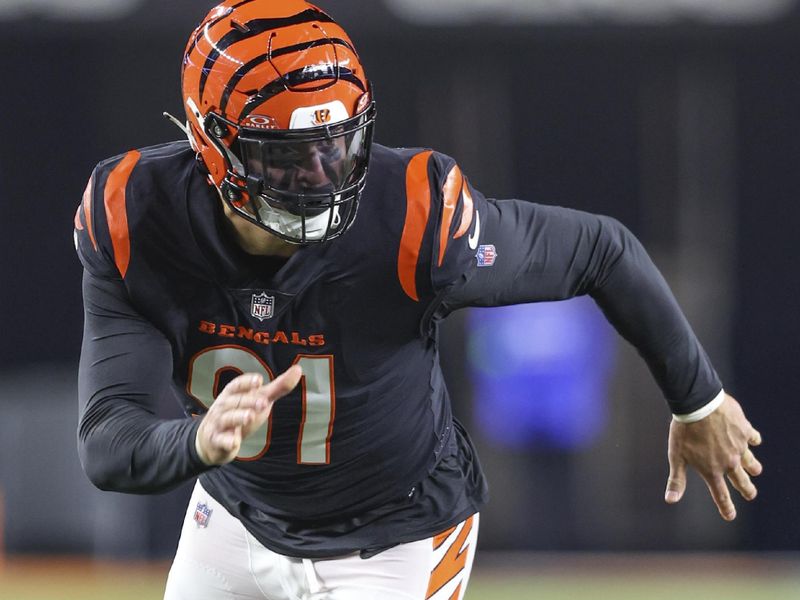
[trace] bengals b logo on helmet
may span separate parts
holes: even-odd
[[[323,125],[331,121],[331,113],[329,109],[319,109],[314,111],[314,125]]]

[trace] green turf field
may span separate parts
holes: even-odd
[[[579,576],[557,577],[550,576],[534,577],[518,576],[509,580],[500,580],[493,577],[476,577],[470,586],[465,600],[661,600],[800,600],[800,577],[776,580],[762,579],[752,579],[744,576],[721,578],[713,577],[693,578],[689,580],[676,581],[663,577],[628,577],[620,575],[591,577]]]
[[[619,556],[547,556],[545,560],[535,555],[529,558],[517,556],[507,560],[494,557],[484,565],[477,565],[466,599],[471,600],[800,600],[800,560],[793,557],[738,556],[734,557],[685,557],[663,556],[642,558]],[[86,561],[64,560],[8,560],[0,570],[0,600],[160,600],[167,568],[166,564],[147,565],[135,564],[94,564]]]

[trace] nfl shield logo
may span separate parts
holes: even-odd
[[[275,298],[274,296],[268,296],[264,291],[260,294],[253,294],[251,304],[251,315],[261,321],[271,318],[274,314]]]
[[[491,267],[495,262],[497,256],[495,246],[493,245],[480,245],[476,255],[478,267]]]
[[[194,515],[194,520],[198,528],[206,528],[212,512],[208,505],[202,502],[198,502]]]

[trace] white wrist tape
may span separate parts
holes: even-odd
[[[205,454],[200,444],[199,436],[196,432],[195,443],[195,449],[197,454],[201,461],[206,465],[210,466],[211,463]]]
[[[700,420],[706,417],[716,410],[724,402],[725,396],[724,388],[709,402],[702,407],[688,414],[680,415],[673,414],[673,419],[681,423],[692,423]]]

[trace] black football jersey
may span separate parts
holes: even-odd
[[[75,217],[76,244],[84,269],[85,328],[80,371],[80,455],[88,475],[100,488],[141,493],[161,491],[199,474],[204,487],[270,549],[293,556],[322,557],[357,551],[367,553],[435,534],[480,509],[486,499],[486,485],[471,442],[454,416],[438,361],[438,321],[455,309],[592,295],[614,325],[643,354],[675,413],[689,413],[715,397],[722,385],[663,280],[636,239],[614,219],[515,200],[490,200],[474,189],[451,158],[429,150],[374,147],[367,182],[354,225],[341,238],[302,247],[288,259],[249,256],[234,242],[216,190],[205,180],[187,143],[177,142],[130,152],[102,163],[94,171]],[[304,367],[300,386],[275,404],[268,423],[245,440],[237,460],[222,467],[205,467],[193,447],[199,418],[230,379],[250,371],[271,379],[295,363]],[[166,421],[156,415],[161,404],[176,399],[183,405],[187,418]]]

